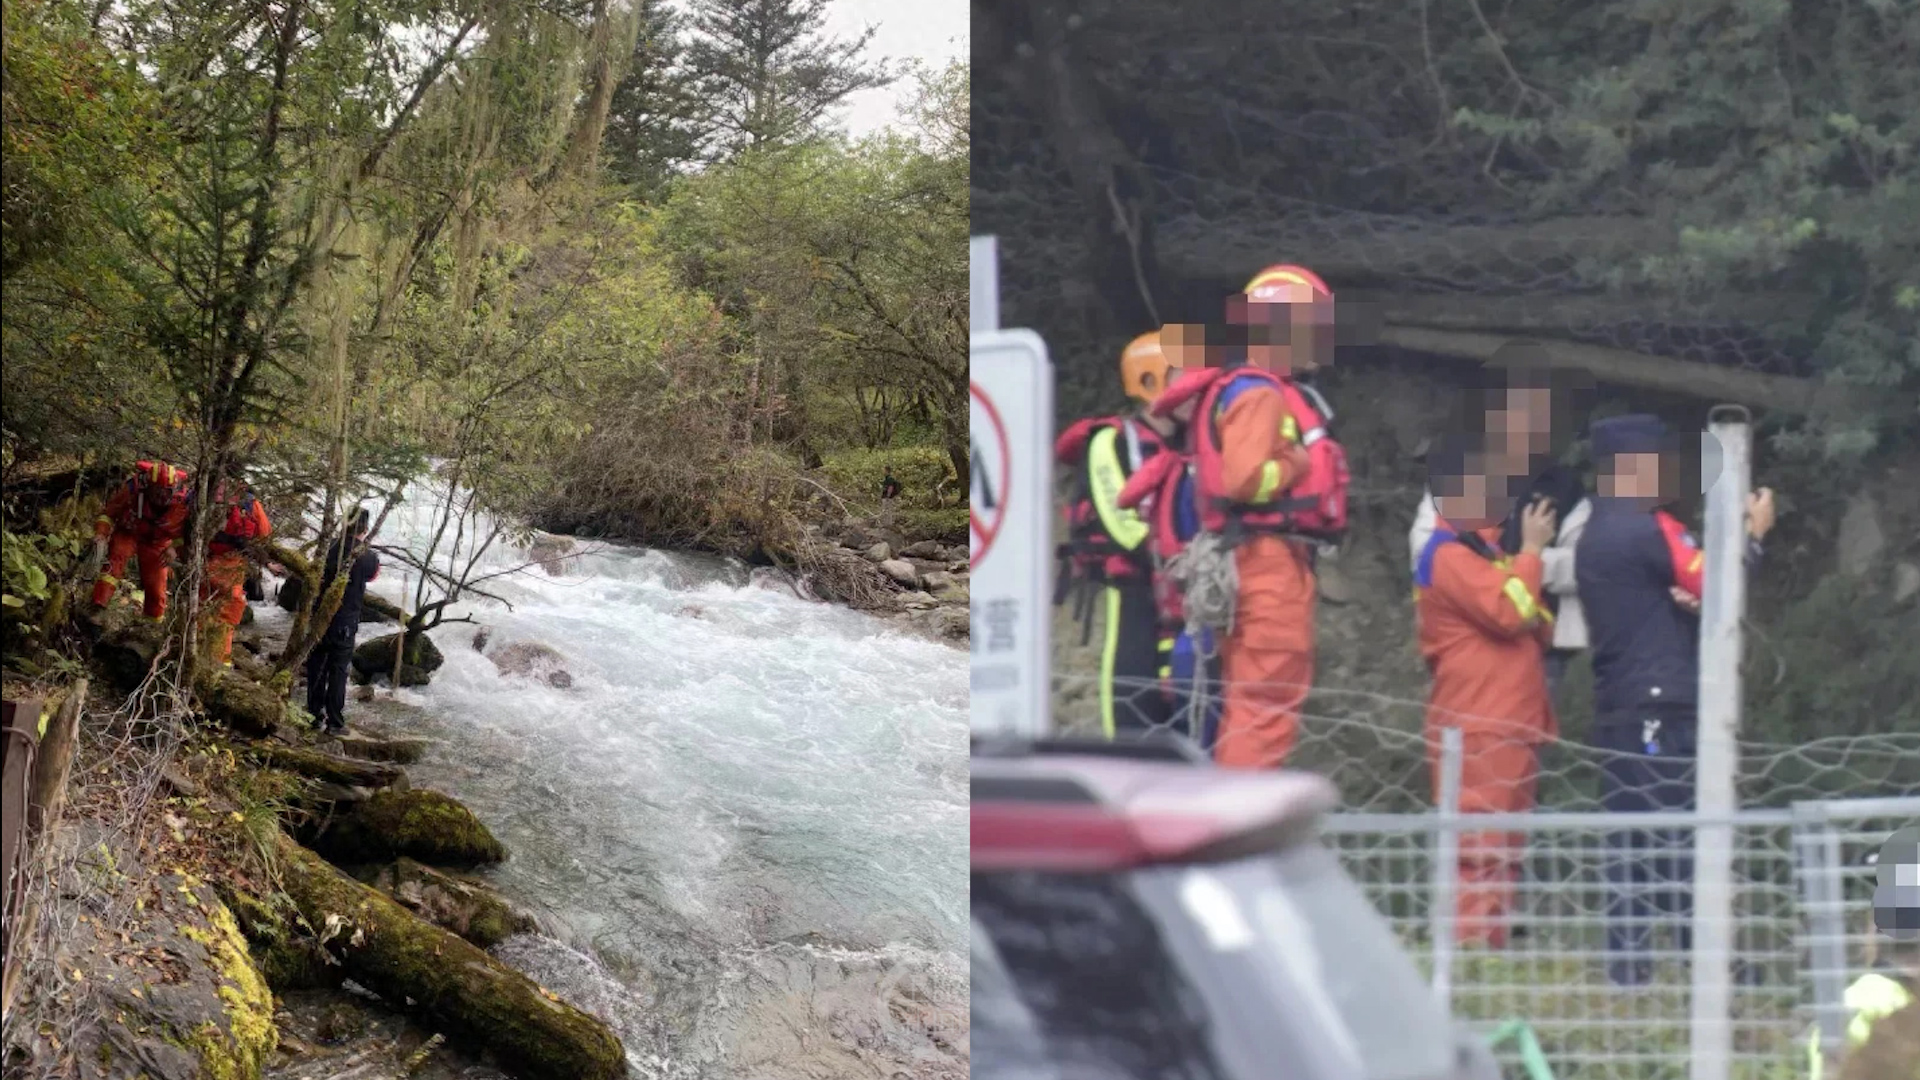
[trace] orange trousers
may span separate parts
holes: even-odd
[[[1525,832],[1485,831],[1459,834],[1456,888],[1456,941],[1502,948],[1507,942],[1510,922],[1523,869],[1526,838]],[[1462,813],[1522,813],[1535,808],[1538,773],[1537,747],[1532,741],[1509,734],[1463,728],[1459,807]],[[1426,735],[1428,758],[1436,802],[1442,789],[1442,747],[1440,727],[1429,724]]]
[[[219,600],[219,605],[215,610],[220,626],[216,659],[223,665],[230,661],[233,635],[241,620],[247,607],[244,589],[247,567],[246,557],[238,552],[208,557],[207,577],[202,596],[202,601]]]
[[[149,618],[160,619],[166,612],[171,542],[141,543],[133,532],[117,530],[111,534],[104,568],[94,583],[92,602],[96,608],[105,606],[112,598],[128,561],[137,555],[139,577],[143,594],[143,612]]]
[[[1222,644],[1223,707],[1214,759],[1223,766],[1274,768],[1282,765],[1297,741],[1300,714],[1313,680],[1316,583],[1303,547],[1275,535],[1256,535],[1242,542],[1235,554],[1239,585],[1233,631]]]

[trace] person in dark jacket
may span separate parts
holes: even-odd
[[[347,583],[339,605],[321,639],[314,645],[306,664],[308,713],[323,722],[324,730],[329,734],[345,732],[344,709],[350,668],[367,584],[379,575],[379,559],[370,548],[355,556],[347,570]],[[368,513],[363,507],[356,511],[346,534],[329,548],[319,592],[323,598],[340,572],[341,562],[367,537]]]
[[[1619,813],[1694,808],[1698,696],[1699,609],[1705,560],[1696,538],[1669,508],[1681,493],[1678,449],[1663,424],[1653,416],[1629,415],[1596,422],[1591,433],[1600,491],[1575,553],[1578,593],[1587,621],[1594,678],[1593,746],[1605,752],[1601,798],[1605,809]],[[1652,977],[1650,942],[1654,920],[1683,921],[1690,911],[1690,841],[1682,830],[1635,830],[1610,834],[1607,859],[1609,976],[1617,985],[1642,985]],[[1774,516],[1771,492],[1764,488],[1748,496],[1748,566],[1754,565]],[[1691,939],[1683,922],[1678,931],[1683,950]]]

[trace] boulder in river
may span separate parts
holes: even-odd
[[[921,575],[921,585],[925,591],[938,595],[944,590],[953,586],[956,582],[954,575],[945,571],[932,571]]]
[[[426,633],[407,634],[404,661],[399,681],[402,686],[426,685],[432,675],[444,662],[444,656]],[[362,643],[353,651],[352,664],[356,677],[363,682],[370,682],[379,677],[391,677],[394,670],[395,650],[400,634],[388,634]]]
[[[572,677],[564,668],[565,658],[554,649],[536,642],[515,642],[496,649],[486,654],[488,658],[503,675],[536,678],[556,688],[566,688],[572,685]]]
[[[314,840],[313,847],[334,861],[345,864],[381,862],[405,856],[434,865],[466,867],[503,861],[507,854],[503,844],[460,801],[426,788],[403,791],[388,789],[379,792],[326,825]]]
[[[571,560],[566,557],[575,547],[574,540],[570,537],[537,532],[526,550],[530,562],[538,564],[551,576],[562,576],[570,567]]]
[[[902,560],[894,559],[880,562],[880,569],[896,582],[910,588],[914,587],[918,580],[918,572],[912,563]]]
[[[892,558],[893,554],[891,547],[883,540],[875,543],[865,551],[865,557],[870,561],[876,563],[882,563]]]

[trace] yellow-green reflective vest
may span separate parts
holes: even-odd
[[[1914,1000],[1912,992],[1898,981],[1883,974],[1869,973],[1854,981],[1844,992],[1843,1004],[1853,1014],[1846,1031],[1846,1043],[1849,1050],[1856,1049],[1866,1042],[1876,1021],[1905,1007]],[[1811,1080],[1821,1080],[1824,1066],[1817,1024],[1809,1038],[1809,1063]]]

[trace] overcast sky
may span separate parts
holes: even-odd
[[[935,67],[967,55],[970,5],[963,0],[832,0],[827,31],[837,37],[853,36],[871,25],[877,30],[869,47],[870,54],[891,59],[917,58]],[[867,135],[895,121],[899,108],[912,98],[912,83],[904,80],[887,89],[856,94],[840,111],[843,122],[854,136]]]

